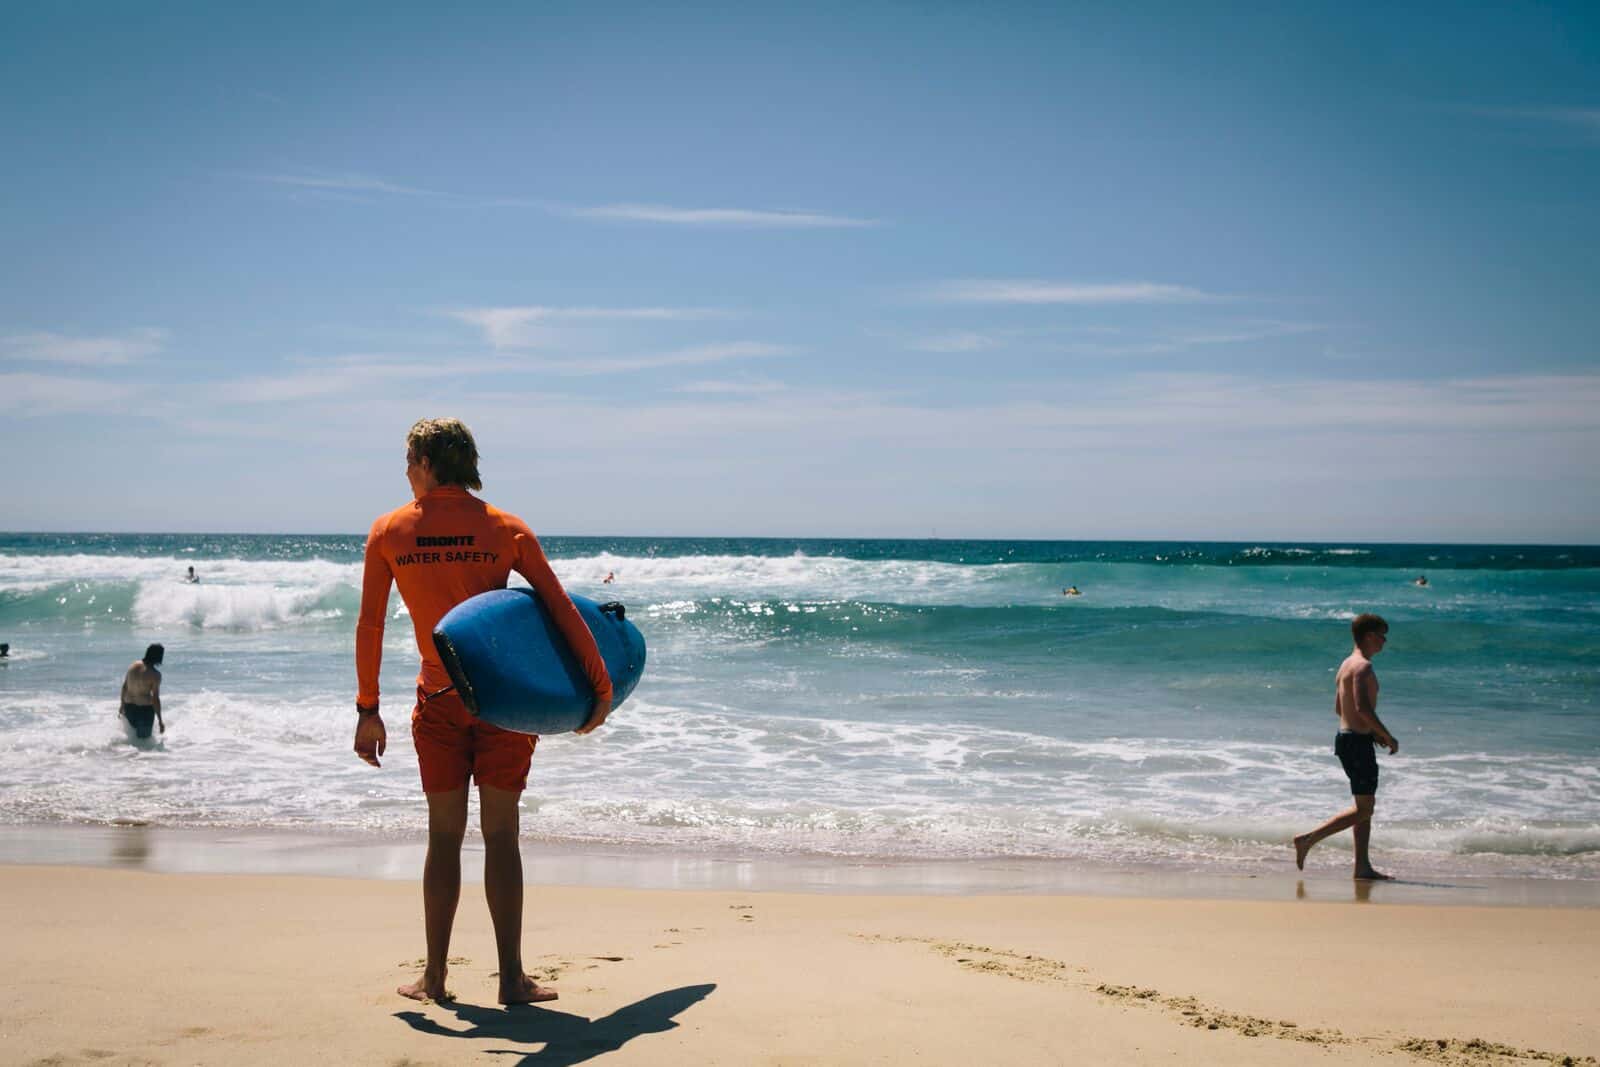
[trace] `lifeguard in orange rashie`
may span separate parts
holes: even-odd
[[[451,608],[476,594],[505,587],[513,569],[530,582],[586,673],[595,693],[593,711],[578,734],[590,733],[605,721],[612,703],[612,684],[594,639],[551,568],[534,534],[520,518],[491,506],[468,491],[481,489],[476,443],[467,427],[457,419],[427,419],[415,423],[406,438],[406,474],[415,499],[374,521],[366,543],[361,605],[356,635],[357,711],[354,752],[376,768],[386,748],[386,729],[379,710],[379,671],[390,586],[396,583],[410,615],[421,660],[411,727],[429,811],[429,840],[423,880],[427,955],[423,976],[397,992],[417,1000],[444,998],[449,944],[460,890],[460,853],[466,827],[468,781],[478,781],[485,852],[484,884],[499,954],[499,1001],[508,1004],[554,1000],[556,990],[539,986],[524,972],[520,945],[523,885],[519,845],[519,806],[537,737],[501,729],[473,718],[453,691],[431,636],[438,622]]]

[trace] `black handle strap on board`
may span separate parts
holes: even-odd
[[[464,705],[475,715],[477,710],[477,702],[469,680],[460,662],[453,644],[442,632],[434,631],[433,636],[436,650],[443,666],[452,680],[452,684],[433,692],[423,692],[421,695],[423,703],[453,691],[459,695]]]
[[[598,610],[603,613],[615,615],[618,620],[625,620],[626,614],[626,609],[623,603],[614,601],[599,605]]]

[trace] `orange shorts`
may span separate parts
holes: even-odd
[[[482,786],[514,792],[524,791],[537,737],[496,727],[473,716],[453,691],[426,699],[419,687],[418,702],[412,714],[412,732],[425,794],[464,788],[472,777]]]

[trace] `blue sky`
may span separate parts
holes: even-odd
[[[1175,5],[427,6],[11,5],[0,8],[0,438],[12,487],[2,527],[18,529],[353,531],[404,499],[403,434],[418,416],[455,413],[478,433],[487,495],[546,533],[1596,541],[1600,509],[1600,10],[1590,5]]]

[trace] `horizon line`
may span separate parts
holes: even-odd
[[[1093,544],[1116,543],[1149,544],[1275,545],[1298,546],[1314,545],[1372,547],[1398,546],[1417,547],[1475,547],[1600,549],[1600,542],[1588,543],[1556,541],[1505,542],[1501,541],[1424,541],[1337,539],[1312,541],[1277,538],[1136,537],[1084,537],[1060,538],[987,536],[979,537],[945,536],[837,535],[707,534],[593,534],[539,533],[540,540],[549,538],[595,540],[716,540],[785,541],[942,542],[1064,544]],[[321,531],[246,531],[69,530],[0,530],[0,537],[90,535],[94,536],[231,537],[344,537],[365,539],[366,532]]]

